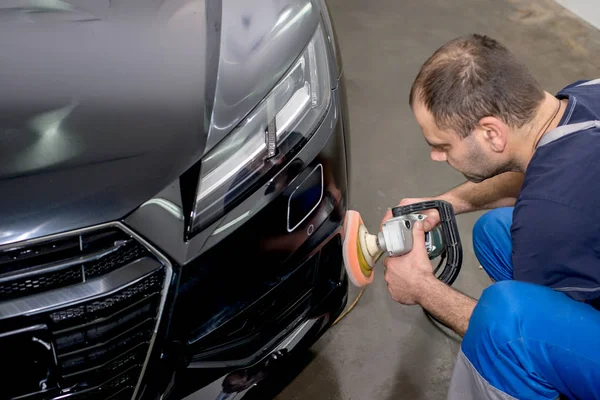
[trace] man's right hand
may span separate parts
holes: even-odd
[[[426,232],[430,231],[434,228],[440,223],[440,217],[438,211],[434,209],[419,212],[427,216],[427,218],[423,221],[425,233]],[[405,198],[400,202],[398,206],[404,206],[416,203],[427,201],[435,200],[435,198]],[[389,208],[383,219],[380,226],[380,231],[383,224],[392,217],[392,212]]]

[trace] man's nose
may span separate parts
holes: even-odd
[[[435,150],[431,150],[431,159],[434,161],[443,162],[447,161],[446,153],[441,151]]]

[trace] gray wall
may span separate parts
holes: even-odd
[[[600,30],[600,0],[555,0],[555,1],[594,26]]]

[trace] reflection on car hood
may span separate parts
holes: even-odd
[[[175,0],[167,1],[140,0],[126,1],[23,1],[5,0],[0,7],[0,51],[3,57],[0,72],[0,225],[0,243],[6,243],[120,218],[162,189],[199,158],[204,148],[206,135],[203,129],[205,44],[204,2]]]

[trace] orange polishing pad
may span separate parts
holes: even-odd
[[[360,246],[359,233],[359,229],[363,222],[359,212],[352,210],[348,210],[345,217],[344,226],[344,236],[342,252],[345,267],[350,279],[355,286],[360,287],[370,284],[373,280],[373,271],[369,270],[367,276],[361,266],[360,258],[364,258]]]

